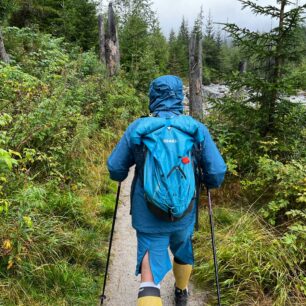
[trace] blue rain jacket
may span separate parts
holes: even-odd
[[[108,160],[107,164],[111,179],[118,181],[123,181],[128,175],[129,169],[136,164],[134,177],[131,189],[131,204],[132,226],[138,231],[146,233],[168,233],[177,231],[186,228],[191,224],[195,222],[195,213],[196,207],[194,206],[193,211],[178,221],[174,222],[169,222],[161,220],[152,213],[147,206],[144,196],[142,170],[143,172],[143,150],[138,149],[140,146],[134,144],[131,140],[133,133],[142,120],[146,120],[146,118],[139,118],[129,125],[123,136],[113,151]],[[149,92],[150,104],[149,108],[152,113],[160,117],[171,117],[181,115],[183,111],[183,86],[182,81],[177,77],[168,75],[159,77],[151,83]],[[206,126],[197,121],[199,132],[202,136],[203,140],[201,144],[202,148],[200,160],[200,165],[203,170],[204,174],[203,178],[205,186],[211,189],[219,187],[223,181],[226,170],[226,166],[220,153],[212,139]]]

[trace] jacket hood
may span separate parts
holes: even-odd
[[[183,84],[180,78],[170,75],[166,75],[157,78],[152,81],[150,85],[149,93],[150,103],[149,108],[151,113],[154,113],[162,111],[167,111],[183,113],[183,101],[184,97],[183,90]]]

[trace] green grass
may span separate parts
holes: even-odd
[[[26,187],[15,194],[13,203],[6,216],[2,216],[0,220],[0,241],[2,245],[0,249],[0,305],[96,305],[102,286],[106,257],[108,236],[115,199],[115,191],[112,183],[109,194],[84,196],[71,191],[56,190],[47,185],[34,185]],[[5,246],[4,241],[10,241],[11,247]]]
[[[222,296],[222,305],[273,305],[278,306],[305,305],[306,298],[302,291],[303,284],[302,279],[302,272],[298,266],[298,261],[293,252],[285,246],[277,236],[256,214],[227,208],[215,207],[214,214],[216,225],[217,254],[219,263],[219,274]],[[196,265],[193,277],[201,288],[209,291],[210,305],[215,305],[216,301],[213,259],[211,247],[209,220],[206,212],[202,212],[200,219],[200,231],[195,234],[195,249]]]

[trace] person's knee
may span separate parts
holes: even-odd
[[[189,263],[183,261],[176,257],[174,257],[174,262],[180,265],[185,265]]]

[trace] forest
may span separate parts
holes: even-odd
[[[115,13],[120,51],[120,69],[111,75],[99,48],[99,20],[107,32],[110,27],[107,17],[107,5],[89,0],[0,0],[0,305],[96,305],[103,280],[117,184],[109,179],[106,163],[107,157],[129,123],[140,116],[148,114],[148,90],[151,80],[161,75],[172,74],[181,77],[187,89],[189,85],[189,44],[191,37],[196,37],[202,46],[202,85],[221,84],[227,86],[228,92],[221,97],[207,97],[208,111],[199,118],[209,129],[228,166],[228,171],[222,188],[212,191],[220,282],[222,294],[222,305],[258,305],[275,306],[306,305],[306,104],[289,98],[295,96],[306,97],[306,4],[292,3],[288,0],[274,0],[274,4],[264,6],[253,0],[239,0],[242,9],[274,19],[277,25],[268,32],[252,31],[232,23],[218,24],[205,7],[200,7],[195,22],[191,25],[182,15],[180,28],[172,30],[168,38],[163,34],[157,15],[150,0],[114,0],[112,4]],[[197,287],[209,292],[207,305],[216,305],[213,263],[210,242],[209,221],[205,204],[201,204],[200,213],[200,229],[194,234],[196,264],[193,277]]]

